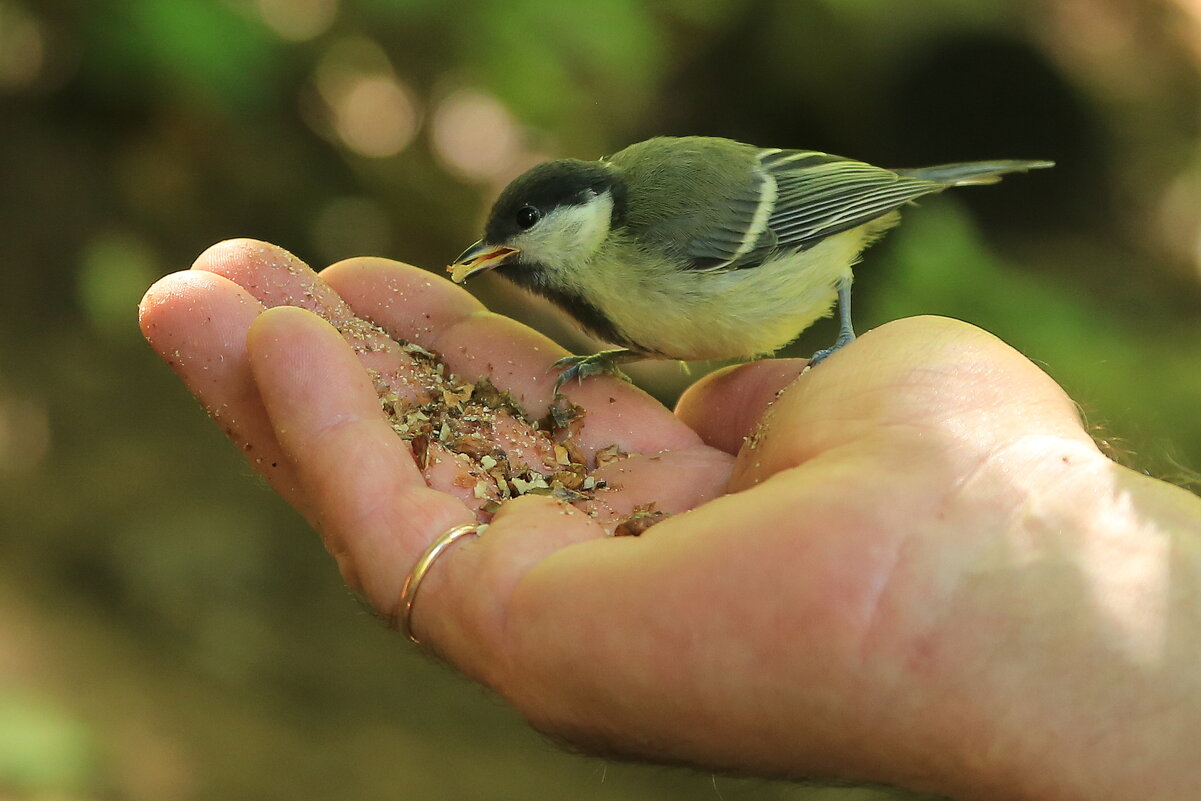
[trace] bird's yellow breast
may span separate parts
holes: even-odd
[[[668,358],[687,360],[746,358],[772,353],[788,344],[817,319],[829,314],[837,294],[836,286],[841,279],[848,278],[860,251],[879,235],[879,224],[871,224],[832,236],[806,251],[781,254],[758,266],[739,270],[715,271],[680,270],[667,261],[635,255],[633,243],[621,243],[609,250],[602,263],[588,264],[581,269],[605,270],[604,281],[589,282],[589,299],[634,347]],[[641,264],[637,270],[628,265]]]

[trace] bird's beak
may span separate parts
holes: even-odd
[[[518,254],[520,250],[512,247],[488,245],[481,240],[471,246],[459,256],[453,264],[447,267],[453,281],[460,284],[473,275],[498,267]]]

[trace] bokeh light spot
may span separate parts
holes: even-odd
[[[360,76],[353,80],[345,93],[336,98],[335,111],[335,127],[340,137],[347,146],[362,155],[370,157],[387,157],[397,154],[410,144],[416,132],[416,108],[406,88],[393,76]]]
[[[257,0],[256,6],[260,17],[277,35],[286,40],[297,42],[308,41],[324,33],[331,25],[338,14],[339,6],[338,0]]]
[[[0,0],[0,89],[18,89],[33,84],[40,76],[46,61],[46,43],[42,25],[19,4]]]
[[[449,94],[437,107],[432,118],[432,141],[434,153],[447,170],[469,181],[489,183],[510,172],[513,164],[520,159],[522,148],[521,131],[507,108],[493,96],[477,89],[461,89]]]
[[[81,305],[93,324],[106,333],[116,335],[135,332],[133,311],[146,288],[161,272],[158,268],[158,260],[149,245],[143,240],[133,235],[120,233],[107,233],[93,238],[85,247],[79,260],[77,286]]]
[[[385,53],[375,42],[365,38],[353,38],[339,42],[328,50],[318,67],[316,81],[318,91],[326,107],[334,133],[344,145],[359,155],[375,158],[395,156],[411,144],[419,126],[420,111],[412,90],[393,71]]]
[[[0,694],[0,784],[16,793],[16,797],[63,798],[64,794],[85,787],[95,762],[94,743],[89,730],[83,723],[48,698],[10,689]]]

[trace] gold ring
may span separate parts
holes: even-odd
[[[437,558],[453,543],[464,536],[478,534],[483,525],[474,523],[468,523],[451,528],[432,542],[420,557],[409,573],[402,587],[398,613],[397,628],[414,644],[422,644],[412,632],[412,617],[414,601],[421,582]]]

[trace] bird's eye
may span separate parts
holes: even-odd
[[[530,206],[523,206],[516,212],[516,223],[523,229],[528,229],[534,226],[541,218],[541,213],[537,208]]]

